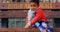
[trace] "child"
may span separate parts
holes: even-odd
[[[26,26],[23,28],[29,28],[31,26],[38,28],[41,32],[52,32],[49,26],[48,27],[48,22],[45,16],[44,15],[42,8],[39,8],[39,0],[31,0],[30,2],[30,6],[31,6],[29,11],[28,12],[28,16],[27,14],[28,17],[26,19]]]

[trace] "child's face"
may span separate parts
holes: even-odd
[[[30,3],[30,7],[34,12],[36,10],[38,6],[37,7],[36,3],[32,2]]]

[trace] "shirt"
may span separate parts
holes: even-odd
[[[42,9],[43,8],[39,8],[35,11],[34,15],[35,15],[33,19],[31,21],[30,19],[31,25],[32,25],[39,21],[39,20],[43,20],[44,22],[48,22],[46,18]],[[26,22],[27,24],[28,22],[28,17],[27,15]]]
[[[34,16],[35,11],[32,11],[31,8],[28,12],[28,19],[29,21],[33,19],[35,15]]]

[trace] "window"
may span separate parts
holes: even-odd
[[[43,0],[38,0],[41,2],[43,2]]]
[[[29,2],[31,0],[26,0],[24,1]]]
[[[1,18],[0,20],[0,29],[1,27]]]
[[[53,2],[57,2],[57,0],[53,0]]]
[[[57,2],[60,2],[60,0],[40,0],[40,2],[55,2],[53,3]]]
[[[7,3],[14,2],[24,2],[26,0],[2,0],[3,3]]]
[[[55,24],[55,28],[60,28],[60,24],[59,26],[60,22],[60,18],[54,18]]]
[[[22,0],[18,0],[15,2],[20,2]]]
[[[60,0],[57,0],[57,2],[60,2]]]
[[[12,0],[2,0],[3,3],[6,3],[4,2],[8,3],[12,2]]]
[[[58,1],[56,0],[50,0],[50,2],[54,2],[54,3]]]
[[[12,2],[15,2],[15,0],[12,0]]]
[[[1,21],[1,28],[8,28],[8,18],[2,18]]]
[[[54,19],[52,18],[48,18],[49,24],[49,25],[52,29],[54,26]]]
[[[19,2],[26,2],[26,0],[22,0]]]
[[[16,0],[16,2],[26,2],[26,0]]]
[[[45,0],[45,2],[49,2],[49,0]]]
[[[15,2],[29,2],[31,0],[0,0],[0,2],[4,2],[2,3],[8,2],[6,3]],[[41,2],[60,2],[60,0],[38,0]]]
[[[23,28],[25,25],[25,18],[11,18],[7,19],[9,20],[9,28]]]
[[[41,0],[44,2],[50,2],[50,0]]]

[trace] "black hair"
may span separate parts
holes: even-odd
[[[38,7],[39,5],[39,0],[31,0],[30,3],[33,2],[37,4]]]

